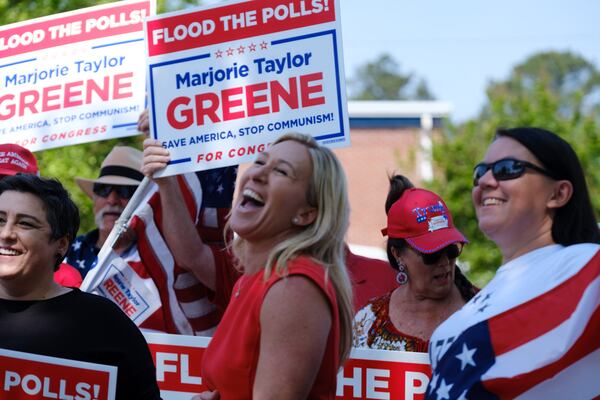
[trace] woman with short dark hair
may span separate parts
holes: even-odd
[[[60,358],[114,366],[118,367],[117,376],[116,399],[122,400],[139,399],[155,400],[160,398],[152,359],[144,338],[132,321],[111,301],[101,297],[61,286],[53,281],[53,273],[64,257],[76,234],[79,226],[79,216],[77,208],[60,182],[31,175],[18,175],[3,178],[0,182],[0,348]]]

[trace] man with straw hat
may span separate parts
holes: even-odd
[[[102,162],[98,179],[76,178],[77,185],[93,200],[93,210],[97,227],[98,228],[76,238],[67,255],[67,262],[77,267],[84,278],[97,261],[97,256],[113,227],[143,179],[143,175],[140,171],[142,163],[142,152],[129,146],[115,146]],[[120,254],[129,250],[134,243],[125,233],[115,245],[114,250]]]

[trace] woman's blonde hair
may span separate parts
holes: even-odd
[[[325,268],[326,278],[331,280],[336,292],[340,322],[340,361],[343,362],[348,357],[352,341],[351,325],[353,318],[352,292],[350,280],[345,265],[345,244],[344,240],[349,221],[349,206],[345,174],[337,158],[330,149],[319,145],[311,136],[297,133],[288,133],[277,139],[273,145],[286,141],[295,141],[307,147],[312,163],[312,174],[307,193],[307,203],[317,209],[317,217],[313,223],[305,227],[299,227],[296,235],[291,236],[274,247],[269,256],[265,268],[265,278],[270,276],[274,267],[277,274],[283,276],[287,271],[287,262],[300,255],[311,257]],[[237,236],[232,245],[233,252],[244,265],[243,255],[244,239]]]

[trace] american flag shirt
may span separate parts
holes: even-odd
[[[570,246],[552,245],[537,249],[513,260],[500,267],[491,282],[463,307],[437,328],[431,338],[429,352],[433,375],[426,393],[426,399],[592,399],[600,394],[600,246],[593,244],[579,244]]]

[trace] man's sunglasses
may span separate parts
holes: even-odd
[[[130,199],[133,195],[137,188],[137,185],[118,185],[110,184],[94,183],[93,188],[93,193],[100,197],[105,198],[109,196],[112,191],[115,191],[118,196],[123,199]]]
[[[432,253],[425,253],[419,252],[420,255],[423,261],[426,265],[432,265],[438,263],[441,258],[445,253],[449,259],[456,259],[461,253],[463,248],[462,244],[452,244],[436,252]]]
[[[478,187],[479,180],[487,171],[491,169],[494,178],[498,181],[511,180],[521,177],[525,172],[526,168],[532,169],[549,177],[555,179],[552,173],[527,161],[510,158],[505,158],[492,163],[480,163],[475,166],[473,173],[473,185]]]

